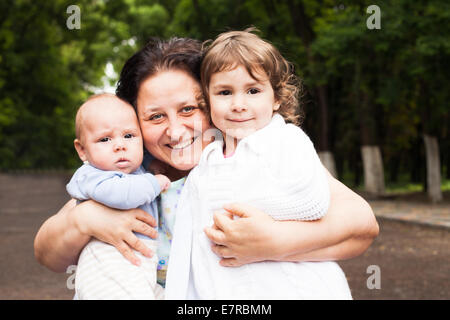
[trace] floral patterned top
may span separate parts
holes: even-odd
[[[172,240],[172,234],[175,221],[175,215],[177,208],[177,204],[183,187],[185,182],[186,178],[182,178],[182,179],[172,182],[170,187],[158,197],[158,212],[159,216],[158,235],[158,245],[157,252],[158,256],[157,277],[157,281],[161,286],[165,287],[166,275],[169,261],[169,257]]]

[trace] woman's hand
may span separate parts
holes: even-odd
[[[135,265],[140,265],[140,261],[133,252],[133,249],[143,254],[144,256],[151,257],[153,254],[133,232],[137,232],[148,236],[154,239],[157,237],[156,222],[153,217],[141,209],[121,210],[113,209],[91,200],[82,203],[77,206],[79,210],[76,214],[72,214],[73,223],[78,229],[80,233],[85,234],[112,245],[127,259]]]
[[[205,229],[205,233],[213,243],[212,251],[222,258],[220,264],[224,266],[239,266],[249,263],[268,260],[283,261],[320,261],[341,260],[355,257],[363,253],[368,248],[379,233],[379,228],[372,210],[365,200],[328,174],[329,178],[331,195],[330,206],[327,213],[322,219],[313,221],[275,221],[270,216],[255,208],[241,204],[234,204],[225,207],[227,213],[214,213],[214,226]],[[232,219],[235,214],[240,219]]]
[[[209,239],[213,242],[212,249],[214,253],[223,258],[219,263],[223,266],[233,266],[235,267],[254,262],[266,260],[277,260],[277,249],[283,245],[277,242],[277,226],[279,222],[258,209],[244,204],[238,204],[236,203],[224,206],[226,213],[214,212],[214,225],[204,230]],[[234,219],[235,215],[239,219]]]

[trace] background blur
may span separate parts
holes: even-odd
[[[305,115],[303,126],[314,142],[328,168],[347,184],[356,187],[360,186],[375,194],[401,189],[419,191],[428,189],[427,163],[431,170],[430,175],[442,174],[430,181],[450,191],[449,89],[450,5],[446,0],[418,1],[371,1],[178,0],[156,1],[147,0],[13,1],[2,0],[0,7],[0,169],[59,168],[75,168],[80,164],[73,147],[75,111],[86,97],[105,86],[105,81],[113,88],[124,61],[151,37],[185,36],[205,40],[213,38],[221,32],[255,25],[261,32],[261,36],[271,41],[295,67],[296,73],[303,79],[304,89],[302,108]],[[73,29],[75,12],[67,9],[73,3],[80,9],[79,29]],[[379,9],[378,29],[368,28],[376,25],[376,11],[366,11],[375,3]]]
[[[405,202],[420,198],[423,203],[442,204],[440,214],[449,220],[450,171],[449,106],[450,4],[447,0],[350,1],[270,0],[69,0],[0,0],[0,167],[2,190],[16,193],[15,199],[2,192],[2,236],[20,232],[20,227],[6,227],[7,223],[20,220],[16,214],[36,212],[34,223],[28,222],[33,236],[44,219],[55,212],[66,200],[64,181],[55,178],[53,170],[65,170],[69,173],[81,164],[73,148],[75,111],[90,94],[106,90],[112,92],[124,62],[151,37],[192,37],[203,41],[214,38],[221,32],[253,26],[259,29],[262,37],[272,42],[293,65],[304,86],[301,103],[304,120],[302,126],[314,142],[323,162],[336,177],[369,199],[388,199],[398,195],[411,195]],[[441,244],[430,244],[430,248],[442,246],[446,255],[437,266],[447,265],[436,284],[447,282],[447,289],[429,297],[450,297],[448,286],[449,232],[440,231],[437,236]],[[8,297],[48,297],[36,292],[28,296],[19,291]],[[39,178],[22,176],[37,170],[48,170]],[[27,243],[27,259],[33,259],[31,245]],[[2,267],[9,263],[1,253]],[[35,203],[39,199],[46,203],[40,207]],[[45,181],[50,181],[48,187],[54,194],[45,189]],[[4,283],[12,279],[5,272]],[[31,220],[24,215],[22,222]],[[42,289],[42,282],[34,287]]]

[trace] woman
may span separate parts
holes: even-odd
[[[143,135],[145,148],[164,166],[158,167],[173,181],[181,179],[197,164],[202,150],[211,141],[207,135],[210,123],[204,111],[200,85],[201,44],[195,40],[175,38],[167,41],[153,40],[128,60],[122,71],[116,95],[132,104],[136,109]],[[230,204],[225,210],[242,218],[233,221],[232,216],[214,213],[214,225],[204,231],[214,244],[211,249],[222,258],[221,265],[231,267],[264,260],[293,261],[318,261],[347,259],[358,255],[366,250],[378,233],[378,227],[370,206],[360,197],[328,174],[331,194],[331,202],[329,210],[323,219],[311,222],[297,221],[276,221],[266,214],[245,204]],[[64,272],[69,265],[77,263],[79,253],[92,237],[114,245],[128,260],[137,263],[133,248],[147,256],[152,254],[135,235],[133,231],[145,234],[153,238],[157,236],[155,220],[138,209],[125,211],[114,210],[89,200],[75,206],[75,200],[70,200],[57,214],[49,218],[40,229],[35,240],[35,255],[39,262],[56,272]]]

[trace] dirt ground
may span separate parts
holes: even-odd
[[[419,225],[406,222],[397,222],[386,219],[378,219],[380,227],[380,234],[368,250],[362,255],[353,259],[339,262],[347,277],[354,299],[450,299],[450,230]],[[369,285],[374,283],[369,277],[375,274],[372,269],[367,270],[369,266],[379,266],[381,289],[369,289],[367,284],[369,278]]]
[[[380,235],[363,255],[353,259],[339,262],[347,276],[354,299],[450,299],[450,228],[438,228],[379,218]],[[68,176],[59,174],[33,175],[10,175],[0,174],[0,299],[71,299],[74,292],[66,287],[71,274],[57,274],[38,264],[34,257],[33,244],[34,238],[41,224],[67,201],[68,197],[64,191]],[[367,284],[377,284],[373,280],[375,275],[379,275],[380,288],[369,289]]]

